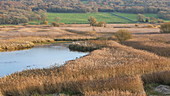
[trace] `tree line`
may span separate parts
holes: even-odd
[[[40,20],[42,19],[44,15],[42,15],[39,11],[41,10],[49,12],[66,13],[79,13],[98,12],[116,12],[135,13],[141,13],[139,14],[148,13],[154,13],[158,14],[158,17],[164,19],[170,19],[170,1],[168,0],[0,0],[0,24],[14,24],[25,23],[31,20]]]

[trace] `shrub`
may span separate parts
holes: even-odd
[[[145,18],[147,18],[142,14],[138,14],[137,19],[139,22],[145,22]]]
[[[24,23],[21,25],[26,26],[28,25],[28,23]]]
[[[58,23],[61,25],[65,25],[65,23]]]
[[[96,26],[99,27],[106,27],[106,22],[98,22]]]
[[[158,23],[164,23],[164,20],[160,19],[158,19]]]
[[[57,22],[58,22],[62,19],[60,17],[56,17],[55,20]]]
[[[59,27],[61,25],[59,23],[53,22],[50,24],[55,27]]]
[[[88,18],[88,20],[90,24],[90,26],[96,26],[97,25],[97,21],[96,18],[91,16],[91,17]]]
[[[89,17],[88,20],[90,24],[90,26],[105,27],[106,27],[106,22],[100,21],[102,22],[98,22],[96,18],[94,17]]]
[[[170,33],[170,21],[169,23],[165,23],[161,25],[160,30],[161,33]]]
[[[43,21],[42,24],[48,25],[48,21]]]
[[[122,42],[132,38],[132,34],[127,30],[120,30],[116,32],[115,35],[115,36],[119,42]]]
[[[137,24],[135,24],[135,27],[139,27],[139,25]]]

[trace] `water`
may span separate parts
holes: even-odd
[[[66,61],[73,60],[80,57],[88,54],[89,53],[80,52],[70,51],[67,47],[61,46],[45,46],[41,47],[36,47],[31,49],[25,50],[16,51],[10,52],[0,52],[0,77],[2,77],[6,75],[8,75],[15,72],[19,72],[23,70],[37,68],[47,68],[55,65],[58,66],[63,65]]]

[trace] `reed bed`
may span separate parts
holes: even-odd
[[[136,50],[132,48],[128,47],[122,46],[114,42],[116,44],[112,44],[114,45],[108,43],[109,47],[112,47],[110,48],[104,48],[101,50],[97,50],[91,53],[90,55],[83,58],[78,59],[75,61],[71,61],[69,62],[64,66],[71,70],[81,70],[81,69],[85,70],[85,69],[89,71],[85,74],[93,75],[94,71],[95,71],[101,74],[105,74],[115,76],[121,76],[128,75],[143,74],[148,72],[152,72],[167,69],[169,65],[170,64],[168,59],[162,57],[156,56],[158,55],[153,54],[143,51]],[[156,67],[156,65],[160,65],[158,64],[162,65],[160,67]],[[99,69],[101,68],[103,70],[96,70],[94,69]],[[142,64],[142,68],[141,66]]]
[[[88,92],[85,93],[85,96],[146,96],[146,94],[136,93],[134,93],[127,91],[113,90],[109,91],[97,92],[96,91]]]
[[[163,38],[163,39],[156,37],[158,38],[154,37],[145,37],[132,39],[124,42],[123,44],[129,46],[133,47],[134,48],[148,51],[156,54],[160,56],[170,57],[170,44],[167,43],[170,42],[168,35],[168,36]]]
[[[30,42],[19,42],[21,41],[16,42],[2,41],[0,41],[0,51],[7,51],[18,50],[30,48],[34,47],[34,44]]]
[[[0,37],[1,35],[3,39],[8,39],[24,37],[40,37],[44,38],[59,39],[73,39],[71,40],[78,39],[91,39],[95,37],[93,36],[89,36],[81,34],[74,33],[66,31],[61,28],[56,27],[44,26],[43,25],[39,26],[38,25],[36,26],[26,26],[12,27],[8,27],[0,28]]]
[[[149,34],[151,35],[146,35],[143,37],[148,38],[153,41],[166,43],[169,44],[170,44],[170,37],[169,39],[170,35],[170,34]]]
[[[114,90],[120,90],[124,91],[129,90],[129,92],[134,93],[134,92],[140,94],[145,94],[141,80],[138,76],[127,77],[115,78],[100,79],[90,80],[85,79],[83,80],[72,79],[66,80],[62,81],[64,80],[59,79],[60,75],[59,77],[50,75],[52,76],[47,76],[39,77],[35,76],[31,78],[32,77],[21,77],[19,81],[17,82],[14,80],[15,83],[11,83],[11,86],[16,86],[12,88],[8,87],[6,87],[7,85],[5,84],[0,86],[3,87],[1,90],[5,96],[13,95],[14,96],[29,96],[35,93],[43,94],[54,93],[60,93],[69,92],[73,94],[79,95],[83,95],[87,92],[95,91],[98,92]],[[32,83],[29,82],[31,81]]]
[[[38,43],[53,42],[54,39],[59,40],[88,40],[88,41],[78,42],[84,46],[100,46],[101,48],[92,52],[88,55],[81,58],[75,60],[69,61],[64,65],[59,67],[55,67],[47,69],[37,69],[27,70],[7,76],[0,78],[0,96],[30,96],[34,94],[38,94],[42,95],[47,94],[60,93],[72,95],[99,96],[146,96],[144,89],[143,83],[158,82],[162,82],[168,85],[169,81],[170,59],[165,57],[169,57],[170,48],[168,44],[169,39],[159,39],[150,36],[139,39],[134,39],[124,42],[124,44],[132,47],[125,46],[113,41],[101,40],[89,40],[87,39],[93,39],[97,37],[102,34],[97,33],[104,33],[102,36],[108,35],[108,33],[113,33],[121,28],[113,28],[113,25],[109,28],[95,28],[97,34],[89,33],[86,31],[92,31],[93,29],[87,26],[83,27],[79,26],[74,28],[70,28],[64,27],[60,28],[45,26],[28,26],[24,27],[13,27],[9,30],[8,27],[2,27],[0,30],[0,49],[1,51],[9,49],[17,49],[19,45],[22,48],[33,46]],[[133,27],[129,29],[134,33],[159,32],[159,28],[139,28],[137,29]],[[75,32],[70,32],[72,30]],[[104,32],[109,32],[105,34]],[[153,53],[146,52],[148,51]]]
[[[104,96],[111,94],[117,94],[114,96],[144,96],[146,95],[144,91],[142,79],[141,80],[140,75],[149,74],[156,72],[162,71],[166,71],[170,70],[170,63],[169,59],[162,57],[158,56],[154,54],[124,46],[117,43],[113,41],[107,41],[107,47],[102,49],[93,51],[87,56],[68,62],[64,65],[60,67],[56,67],[48,69],[27,70],[19,73],[15,73],[9,76],[3,77],[5,78],[0,78],[0,89],[2,94],[8,96],[8,95],[17,96],[28,96],[35,93],[43,94],[58,93],[67,93],[79,95],[87,95],[96,96],[101,93]]]
[[[41,25],[43,26],[15,26],[11,27],[5,26],[7,27],[1,27],[0,30],[0,51],[8,51],[24,49],[28,48],[32,48],[35,44],[40,43],[45,43],[52,42],[55,40],[53,39],[60,41],[62,40],[67,41],[83,40],[96,39],[96,37],[92,36],[86,36],[79,34],[69,32],[56,27],[45,26]]]
[[[170,71],[159,71],[161,72],[157,72],[150,74],[146,74],[142,76],[143,81],[146,83],[155,83],[169,85],[170,83]]]
[[[69,49],[75,51],[90,52],[95,50],[100,49],[107,46],[106,42],[107,44],[107,40],[89,40],[87,41],[81,41],[73,42],[73,43],[69,45]]]
[[[121,26],[117,27],[116,25],[108,24],[108,27],[103,27],[105,28],[101,27],[89,27],[91,26],[87,27],[80,27],[82,26],[74,27],[61,27],[60,29],[66,30],[71,32],[73,33],[77,33],[82,34],[86,33],[87,36],[88,34],[88,32],[92,32],[95,31],[96,33],[96,34],[105,33],[114,33],[121,29],[126,30],[128,30],[133,33],[138,34],[142,34],[155,33],[155,34],[160,32],[160,29],[158,28],[143,28],[142,26],[138,28],[139,27],[126,28],[125,26]],[[94,34],[90,34],[90,35],[94,35]],[[127,25],[128,27],[128,24]]]
[[[24,49],[31,48],[35,46],[35,44],[40,43],[54,42],[54,40],[49,38],[45,38],[35,37],[23,37],[25,38],[19,37],[21,38],[16,38],[5,40],[0,40],[0,51],[6,51],[19,50]]]
[[[157,92],[155,90],[156,87],[160,85],[168,85],[169,87],[170,83],[170,71],[158,71],[160,72],[155,72],[150,74],[146,74],[142,75],[142,79],[144,83],[144,88],[145,86],[144,90],[145,89],[147,94],[149,95],[156,94],[162,96],[163,95],[164,96],[163,93]],[[160,90],[165,90],[167,89],[163,89],[163,88]],[[167,94],[166,96],[168,96]]]

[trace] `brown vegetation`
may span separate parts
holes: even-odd
[[[116,32],[115,35],[115,36],[119,42],[122,42],[132,38],[132,36],[131,32],[130,32],[127,30],[120,30]]]
[[[164,34],[156,34],[154,35],[155,34],[151,35],[138,36],[134,39],[129,40],[122,43],[128,46],[132,46],[132,47],[137,49],[146,50],[150,52],[152,52],[156,54],[161,56],[170,57],[170,46],[169,41],[170,43],[169,35],[170,37],[169,33],[168,35]]]
[[[83,32],[94,31],[95,28],[96,33],[101,33],[105,34],[103,33],[107,34],[109,33],[113,35],[113,33],[114,33],[122,29],[123,30],[128,30],[133,33],[138,34],[153,33],[157,34],[155,33],[160,33],[160,29],[155,27],[159,25],[144,24],[138,24],[137,28],[135,25],[137,24],[107,24],[107,26],[105,27],[91,27],[87,24],[83,24],[75,25],[77,24],[72,24],[70,25],[66,25],[60,28],[60,29],[69,30],[74,30],[78,32]],[[147,26],[153,26],[152,28]]]
[[[5,26],[0,28],[0,50],[2,51],[13,50],[24,49],[33,47],[35,43],[43,43],[52,42],[55,40],[53,39],[64,40],[77,40],[84,39],[86,40],[91,39],[95,39],[95,37],[89,36],[85,36],[81,34],[73,33],[63,30],[62,30],[58,28],[51,27],[46,25],[47,26],[34,26],[28,25],[26,26]]]
[[[7,51],[18,50],[30,48],[35,47],[33,46],[37,43],[41,43],[54,42],[54,40],[49,38],[45,38],[35,37],[23,37],[25,38],[21,37],[20,38],[16,38],[5,40],[0,40],[0,48],[1,50],[0,51]]]
[[[102,46],[101,49],[96,50],[92,52],[88,55],[78,59],[71,61],[69,61],[63,66],[46,69],[42,69],[28,70],[21,72],[12,74],[12,75],[0,78],[0,94],[8,96],[22,96],[35,94],[66,93],[79,95],[92,96],[146,96],[144,89],[143,83],[156,82],[164,82],[165,84],[169,83],[169,78],[170,62],[169,55],[170,50],[169,44],[170,40],[168,36],[170,34],[157,34],[159,29],[157,28],[147,28],[147,30],[139,25],[140,29],[134,29],[135,24],[125,26],[133,26],[133,28],[129,28],[134,33],[134,38],[130,40],[123,42],[123,44],[134,47],[134,48],[129,47],[125,46],[113,41],[109,40],[91,40],[78,42],[78,43],[89,46]],[[1,34],[0,44],[5,44],[14,45],[11,43],[22,43],[27,41],[29,43],[38,43],[50,41],[54,39],[75,39],[73,40],[101,37],[113,36],[115,30],[120,30],[120,28],[116,28],[109,32],[110,29],[102,28],[101,30],[95,27],[96,33],[89,36],[87,32],[93,29],[87,26],[82,27],[77,25],[76,27],[62,27],[58,28],[54,27],[31,26],[21,27],[1,28],[0,34]],[[148,35],[145,31],[150,30]],[[154,35],[149,33],[153,31]],[[143,33],[142,35],[136,33]],[[20,33],[23,36],[19,36]],[[105,29],[107,31],[104,33]],[[153,53],[146,52],[148,51]],[[139,30],[139,32],[135,32]]]
[[[165,23],[161,25],[160,30],[161,33],[170,33],[170,21],[169,23]]]
[[[136,96],[145,96],[145,94],[140,76],[140,75],[147,74],[159,71],[165,71],[170,69],[170,62],[168,58],[160,57],[154,54],[143,51],[137,50],[129,47],[123,46],[117,43],[112,41],[107,41],[107,48],[102,48],[104,49],[94,51],[87,56],[83,57],[79,59],[67,62],[65,65],[57,68],[45,69],[25,71],[20,73],[16,73],[14,74],[0,79],[0,87],[2,94],[8,95],[12,95],[16,96],[29,94],[30,95],[34,93],[44,94],[53,93],[71,92],[75,94],[96,95],[101,93],[105,96],[111,94],[119,95]]]
[[[157,72],[150,74],[146,74],[142,76],[143,81],[146,83],[155,83],[164,84],[168,84],[166,85],[170,84],[170,71],[159,71],[161,72]]]
[[[87,41],[83,41],[73,42],[73,43],[69,45],[69,49],[74,51],[78,51],[87,52],[85,51],[89,52],[99,49],[100,49],[107,46],[107,40],[89,40]]]

